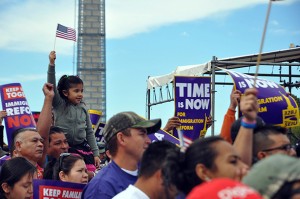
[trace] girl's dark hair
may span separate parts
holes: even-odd
[[[83,84],[83,81],[77,76],[72,75],[68,76],[69,75],[63,75],[58,82],[57,89],[61,98],[65,100],[65,102],[68,102],[68,98],[64,95],[63,91],[67,91],[75,85],[80,84],[84,85]]]
[[[1,185],[4,184],[2,183],[7,183],[12,189],[16,183],[23,177],[27,174],[28,174],[33,177],[33,176],[36,171],[36,167],[23,157],[16,157],[5,161],[1,168],[0,175],[0,186],[1,186],[0,193],[0,198],[5,198],[5,193]]]
[[[60,180],[59,176],[59,172],[62,171],[66,174],[68,175],[73,167],[76,161],[80,160],[84,160],[83,157],[78,154],[68,153],[62,153],[59,158],[56,162],[53,168],[53,180]]]
[[[168,168],[170,168],[173,173],[172,175],[172,182],[176,185],[177,189],[181,191],[185,194],[187,194],[191,191],[193,187],[202,183],[203,182],[197,175],[195,171],[196,165],[200,163],[204,165],[207,168],[212,170],[216,168],[214,162],[218,154],[212,145],[219,141],[224,141],[220,136],[214,136],[196,140],[189,146],[184,154],[182,153],[178,155],[174,154],[169,156],[168,161]]]

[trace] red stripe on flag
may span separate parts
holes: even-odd
[[[64,39],[76,41],[76,33],[75,29],[64,26],[60,24],[58,24],[56,32],[56,37],[62,38]]]

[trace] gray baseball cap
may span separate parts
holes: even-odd
[[[256,190],[266,199],[270,199],[287,183],[295,181],[300,180],[300,160],[294,157],[289,157],[291,156],[280,154],[275,154],[261,160],[253,166],[246,176],[243,178],[243,182]]]
[[[156,132],[160,129],[161,125],[161,119],[157,119],[147,120],[133,112],[120,112],[109,119],[104,128],[103,133],[104,138],[105,142],[109,142],[111,138],[119,132],[128,128],[143,128],[147,130],[147,134],[155,133]]]

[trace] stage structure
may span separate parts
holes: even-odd
[[[150,77],[148,77],[147,84],[146,104],[147,108],[147,118],[150,119],[151,115],[151,106],[162,104],[168,102],[174,101],[173,92],[173,84],[174,75],[193,76],[204,76],[208,75],[211,76],[211,108],[212,120],[215,121],[215,99],[216,85],[233,85],[232,82],[216,82],[216,76],[228,74],[224,72],[221,72],[219,68],[230,69],[234,69],[250,67],[254,67],[256,66],[258,54],[244,56],[221,59],[219,59],[215,56],[213,56],[211,61],[203,64],[182,66],[178,66],[175,71],[165,75]],[[260,71],[264,67],[270,67],[270,73],[259,73],[258,76],[273,77],[278,77],[281,85],[288,88],[290,93],[292,93],[292,87],[300,88],[300,74],[299,70],[300,62],[300,47],[288,49],[270,52],[262,53],[260,65]],[[298,72],[295,74],[292,73],[292,68],[297,67]],[[213,136],[214,134],[214,122],[210,129]],[[250,73],[244,73],[253,76],[256,74]],[[287,67],[287,70],[282,70],[283,67]],[[278,70],[274,70],[274,66],[278,68]],[[283,78],[288,78],[288,80],[283,80]]]
[[[88,108],[101,111],[102,115],[99,121],[105,122],[106,118],[106,59],[105,36],[105,0],[79,0],[78,15],[78,32],[77,55],[77,73],[82,79],[84,83],[84,99]]]

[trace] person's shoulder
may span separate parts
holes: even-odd
[[[133,199],[131,193],[130,192],[132,191],[128,191],[128,189],[125,190],[119,193],[115,196],[111,199]]]
[[[83,197],[81,198],[112,198],[111,196],[115,195],[114,186],[114,185],[109,176],[105,173],[98,172],[94,178],[86,185],[83,192]]]
[[[149,199],[149,197],[142,191],[133,185],[129,185],[125,190],[119,193],[114,197],[112,198],[115,199]]]
[[[108,178],[115,178],[114,176],[118,175],[123,172],[119,166],[113,162],[110,162],[109,164],[102,169],[100,170],[99,175],[106,176]]]
[[[132,196],[128,195],[128,192],[131,192],[127,189],[129,188],[126,189],[123,191],[114,196],[112,199],[124,199]]]
[[[92,185],[89,182],[85,187],[82,193],[82,194],[81,198],[88,199],[100,198],[103,199],[110,199],[114,196],[114,192],[113,194],[111,187],[104,186],[96,184]]]
[[[101,178],[102,183],[109,183],[114,185],[116,184],[118,184],[127,185],[123,188],[125,188],[129,185],[127,184],[132,184],[132,182],[135,182],[137,178],[137,176],[133,176],[129,174],[124,171],[113,161],[107,165],[107,166],[100,170],[96,176],[94,177],[96,181],[99,178]],[[93,179],[92,180],[93,182]]]

